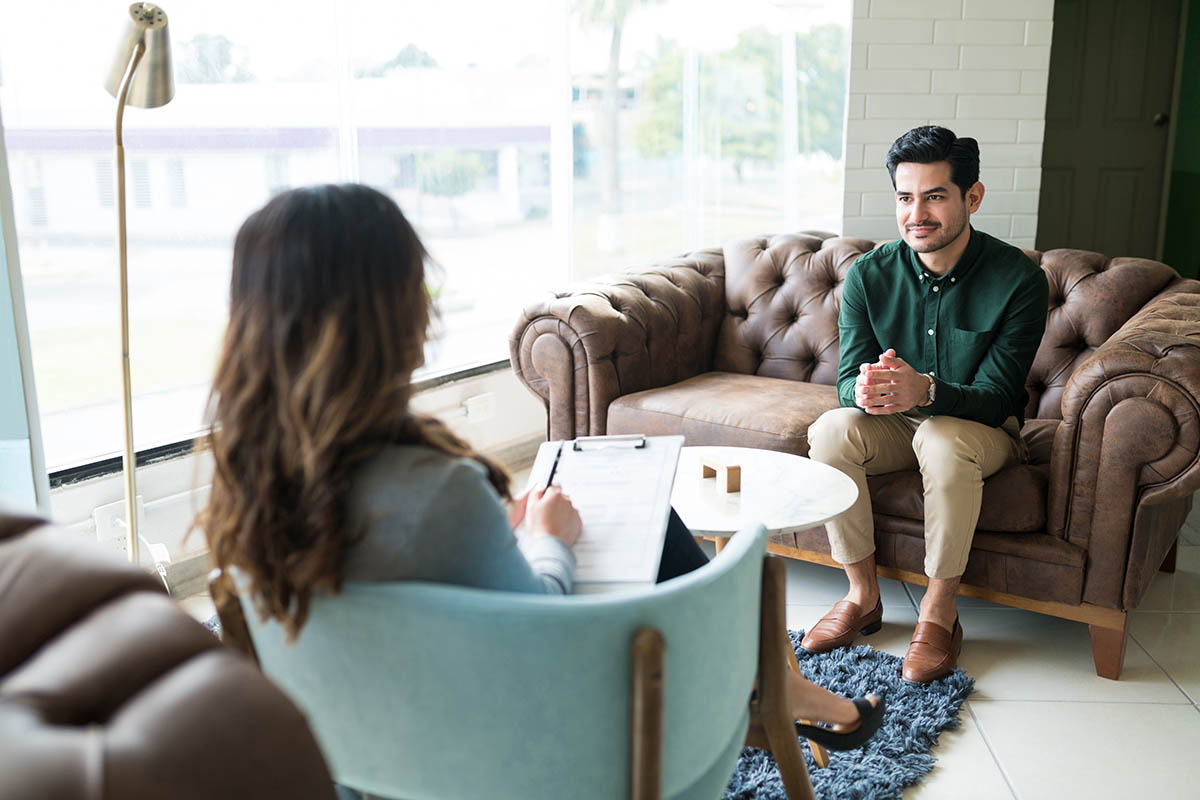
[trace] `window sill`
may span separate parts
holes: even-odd
[[[49,476],[49,483],[52,490],[73,485],[78,483],[122,473],[123,456],[116,455],[77,466],[51,472]],[[509,367],[508,359],[476,363],[468,366],[449,369],[420,376],[413,383],[414,395],[456,382],[500,371]],[[201,444],[200,436],[137,451],[134,457],[139,468],[192,454]]]

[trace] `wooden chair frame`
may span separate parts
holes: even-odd
[[[769,750],[775,758],[789,800],[814,800],[814,795],[800,742],[789,709],[786,685],[788,671],[800,672],[786,627],[786,585],[785,568],[781,559],[769,555],[764,559],[760,619],[759,670],[757,698],[751,702],[751,723],[746,740],[747,745]],[[818,768],[828,764],[828,754],[820,744],[810,741],[809,745]]]
[[[815,800],[805,760],[788,706],[786,683],[788,671],[800,672],[786,626],[786,581],[784,564],[778,557],[768,556],[764,559],[760,611],[758,694],[750,703],[750,724],[746,738],[746,745],[769,750],[776,760],[789,800]],[[635,632],[631,649],[631,799],[636,800],[659,800],[661,792],[664,705],[665,643],[660,633],[651,627]],[[828,765],[828,754],[821,745],[810,741],[809,745],[819,768]]]

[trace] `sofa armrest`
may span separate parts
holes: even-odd
[[[1172,532],[1134,524],[1138,509],[1188,497],[1200,488],[1200,293],[1200,283],[1152,300],[1076,369],[1065,387],[1062,403],[1063,422],[1056,433],[1051,464],[1048,530],[1087,550],[1088,563],[1083,602],[1121,609],[1131,593],[1124,590],[1128,574],[1153,574],[1173,539]]]
[[[642,270],[603,278],[526,305],[510,336],[510,355],[514,373],[547,406],[549,439],[605,434],[609,403],[619,396],[674,383],[711,369],[716,339],[724,312],[724,261],[721,249],[707,249]]]

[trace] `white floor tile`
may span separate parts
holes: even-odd
[[[1193,499],[1193,505],[1188,517],[1185,521],[1180,533],[1180,544],[1195,546],[1200,545],[1200,492],[1197,492]]]
[[[1157,573],[1138,606],[1138,611],[1155,611],[1200,612],[1200,546],[1180,546],[1178,551],[1176,573]]]
[[[1200,703],[1200,614],[1178,614],[1133,612],[1129,626],[1131,635],[1183,690],[1193,702]]]
[[[1200,780],[1200,759],[1194,758],[1194,742],[1200,740],[1200,712],[1192,705],[1153,705],[1109,703],[1061,703],[987,702],[973,699],[971,705],[982,732],[1021,800],[1061,800],[1065,798],[1174,798],[1195,797]]]
[[[1186,524],[1181,528],[1180,535],[1180,544],[1194,546],[1200,545],[1200,526],[1193,524]]]
[[[977,681],[973,699],[981,700],[1187,703],[1188,699],[1135,641],[1127,642],[1124,667],[1120,680],[1115,681],[1098,677],[1095,672],[1088,629],[1085,624],[1020,610],[995,611],[979,609],[962,609],[960,617],[964,630],[964,644],[958,665]]]
[[[1200,492],[1196,492],[1193,497],[1193,503],[1192,508],[1185,522],[1190,525],[1195,529],[1200,531]]]
[[[904,792],[904,800],[939,800],[943,799],[964,800],[1013,800],[1014,796],[974,719],[968,702],[960,713],[960,728],[944,731],[933,751],[937,761],[932,771],[919,783]]]
[[[838,568],[791,559],[785,559],[787,570],[787,599],[789,604],[831,606],[845,596],[848,586],[844,571]],[[901,582],[889,579],[879,579],[881,595],[885,610],[893,606],[914,607]]]
[[[868,636],[861,636],[855,640],[854,644],[867,644],[880,651],[889,653],[902,658],[906,652],[917,618],[917,612],[909,605],[894,604],[888,605],[885,600],[883,626],[880,631]],[[793,630],[809,630],[829,609],[829,605],[799,605],[789,603],[786,608],[787,626]]]

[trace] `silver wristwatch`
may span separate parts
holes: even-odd
[[[919,404],[921,406],[927,406],[933,404],[936,399],[936,380],[932,373],[924,373],[922,374],[929,378],[929,387],[926,402]]]

